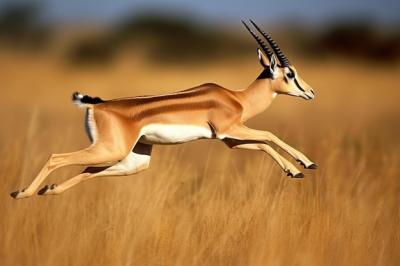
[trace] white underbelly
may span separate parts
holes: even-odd
[[[151,124],[143,127],[141,131],[141,141],[146,143],[157,144],[174,144],[181,143],[203,138],[212,138],[212,133],[210,128],[203,127],[199,126],[187,125],[177,125],[155,124]]]

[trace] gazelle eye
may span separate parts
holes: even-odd
[[[291,71],[286,74],[287,78],[292,79],[295,77],[294,73]]]

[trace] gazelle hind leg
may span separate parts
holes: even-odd
[[[15,198],[19,199],[27,197],[32,196],[39,187],[42,182],[55,170],[61,167],[71,165],[93,165],[106,163],[121,160],[126,154],[122,151],[115,151],[107,149],[100,147],[93,147],[76,152],[61,154],[53,154],[44,166],[36,177],[31,183],[28,187],[22,190],[13,192],[10,195]]]
[[[121,160],[129,154],[131,148],[135,145],[139,138],[140,131],[140,127],[134,124],[125,123],[119,116],[111,112],[107,112],[100,109],[93,109],[91,119],[92,129],[96,136],[94,143],[88,148],[80,151],[69,153],[52,155],[48,161],[30,185],[26,189],[9,194],[16,199],[28,197],[34,194],[42,182],[46,179],[49,174],[60,167],[72,165],[82,165],[82,166],[103,164]]]
[[[295,166],[283,157],[271,147],[269,145],[262,143],[255,143],[243,142],[235,140],[234,141],[230,140],[224,140],[225,143],[232,148],[237,149],[241,149],[256,150],[263,151],[270,155],[280,166],[285,172],[289,176],[296,178],[300,178],[304,177],[304,174],[299,171]]]
[[[117,176],[134,174],[139,172],[148,168],[150,162],[151,156],[152,145],[138,143],[130,154],[123,159],[119,162],[101,171],[91,171],[88,169],[82,173],[76,176],[71,178],[64,182],[59,185],[53,184],[47,185],[41,189],[38,193],[40,195],[55,195],[59,194],[84,181],[91,179],[95,177],[110,176]]]
[[[284,150],[294,158],[307,169],[316,169],[318,166],[309,159],[302,153],[284,142],[270,132],[266,131],[257,130],[249,128],[243,125],[237,125],[224,134],[229,138],[233,138],[233,139],[254,141],[271,142],[282,148]]]

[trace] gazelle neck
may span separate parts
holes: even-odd
[[[269,107],[275,97],[276,97],[277,93],[272,90],[271,78],[264,78],[260,75],[257,79],[250,84],[243,92],[246,103],[246,112],[245,119],[250,118],[262,112]]]

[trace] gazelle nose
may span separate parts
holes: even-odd
[[[311,89],[309,89],[306,93],[305,91],[305,95],[306,95],[308,100],[314,99],[315,98],[315,94],[313,90]]]

